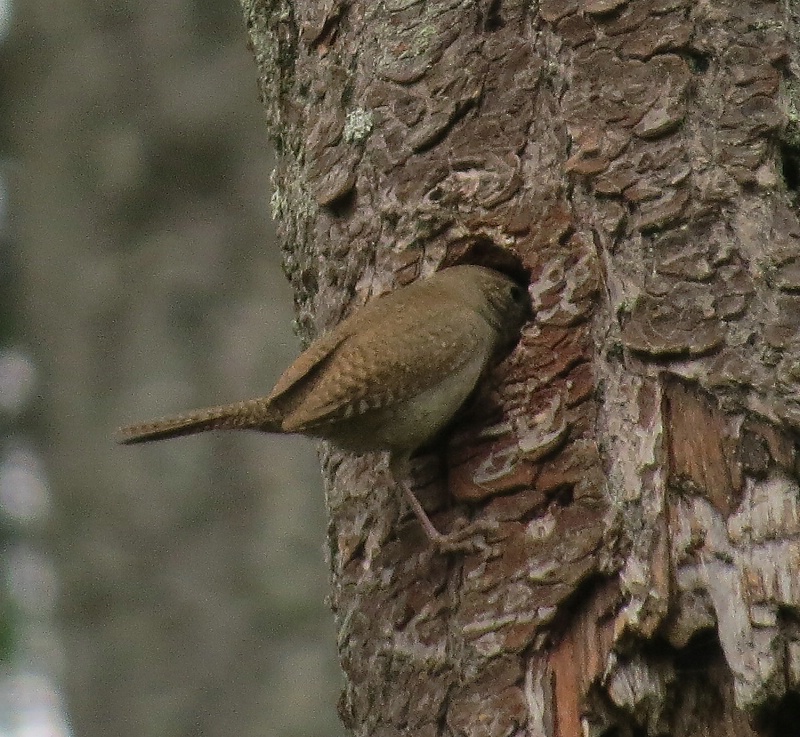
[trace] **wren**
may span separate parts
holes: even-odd
[[[370,302],[311,343],[278,380],[268,396],[191,412],[180,416],[122,428],[117,439],[124,445],[222,429],[251,429],[275,433],[295,433],[327,440],[343,450],[355,452],[390,451],[390,469],[431,542],[441,549],[456,549],[465,536],[465,529],[446,535],[437,531],[407,482],[408,462],[413,452],[433,439],[463,405],[493,360],[515,343],[531,310],[528,293],[508,276],[483,266],[461,265],[445,269]]]

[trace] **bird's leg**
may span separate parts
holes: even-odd
[[[476,536],[480,533],[494,529],[495,525],[488,522],[471,524],[461,529],[445,534],[438,531],[412,489],[409,480],[409,462],[406,458],[396,459],[390,460],[390,469],[395,482],[401,486],[404,495],[430,542],[439,552],[471,552],[486,547],[485,541],[478,542]]]

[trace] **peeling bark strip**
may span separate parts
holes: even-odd
[[[744,712],[779,725],[795,702],[783,698],[800,687],[798,494],[794,433],[800,424],[800,234],[789,167],[797,139],[797,11],[779,2],[660,0],[447,1],[243,0],[270,125],[282,152],[273,203],[285,243],[286,268],[298,294],[299,324],[307,336],[337,321],[354,304],[457,259],[477,259],[476,241],[513,254],[529,272],[536,316],[515,353],[485,382],[469,418],[448,439],[451,500],[432,483],[425,502],[442,530],[469,516],[498,523],[483,552],[456,558],[433,555],[385,482],[376,459],[325,454],[333,593],[341,657],[347,680],[340,713],[356,735],[576,735],[582,732],[754,735]]]

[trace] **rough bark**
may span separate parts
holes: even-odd
[[[243,0],[270,123],[282,150],[275,203],[303,326],[310,334],[338,320],[349,306],[449,262],[512,254],[529,272],[536,316],[514,354],[494,372],[477,398],[470,419],[451,437],[446,455],[453,503],[432,484],[424,496],[441,529],[466,515],[498,522],[485,550],[462,557],[436,556],[404,513],[378,459],[326,454],[333,602],[347,684],[339,708],[356,735],[542,735],[617,734],[746,735],[776,731],[796,710],[800,677],[797,464],[800,234],[794,199],[798,37],[793,6],[778,1],[596,0],[389,2]]]

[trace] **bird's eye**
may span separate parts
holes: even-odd
[[[524,300],[524,293],[522,289],[517,285],[513,285],[510,290],[510,296],[514,302],[519,303]]]

